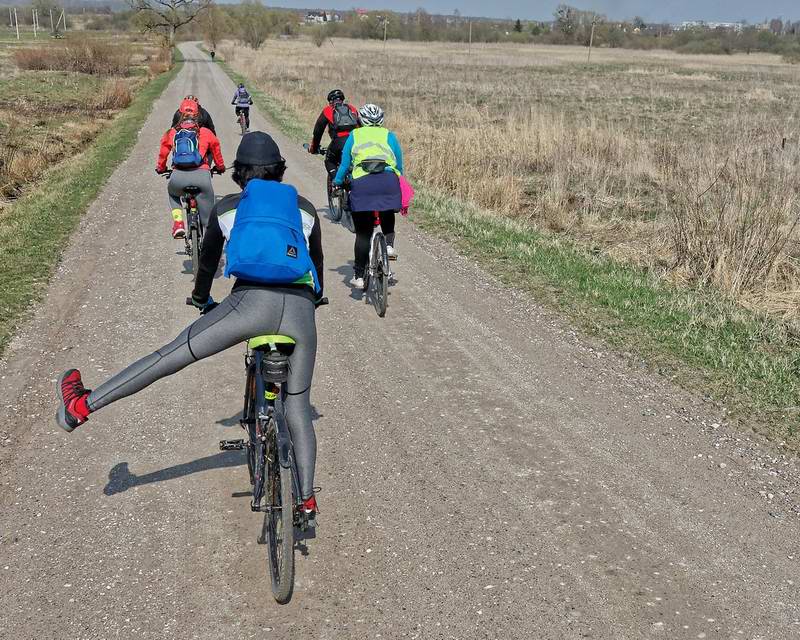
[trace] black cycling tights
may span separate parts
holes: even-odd
[[[352,212],[356,235],[354,249],[354,272],[356,277],[362,277],[369,259],[370,243],[374,228],[374,212]],[[395,228],[395,211],[385,211],[380,213],[381,228],[390,246],[394,246]]]

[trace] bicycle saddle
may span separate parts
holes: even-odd
[[[293,352],[296,341],[292,338],[288,336],[278,335],[263,335],[249,339],[247,344],[249,349],[258,350],[268,353],[275,353],[287,356]]]

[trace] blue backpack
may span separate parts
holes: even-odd
[[[226,248],[226,263],[224,275],[236,277],[269,285],[304,284],[319,292],[317,273],[307,247],[298,201],[298,194],[294,187],[271,181],[252,179],[247,183],[237,207],[234,221]]]
[[[180,169],[191,169],[201,167],[203,160],[199,150],[198,133],[197,129],[191,129],[181,129],[176,132],[173,144],[173,167]]]

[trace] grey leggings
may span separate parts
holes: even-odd
[[[235,290],[214,309],[191,324],[172,342],[132,364],[94,390],[88,398],[89,408],[94,411],[123,398],[136,393],[159,379],[175,373],[192,363],[220,352],[253,337],[266,334],[282,334],[294,338],[297,344],[289,360],[290,365],[286,400],[284,405],[288,426],[291,432],[301,485],[302,499],[312,495],[316,454],[316,439],[311,416],[310,393],[317,346],[314,303],[300,292],[286,289],[243,288]]]
[[[215,203],[215,199],[210,171],[206,169],[183,170],[174,169],[168,183],[168,195],[171,209],[182,209],[181,197],[186,186],[195,186],[201,189],[197,197],[198,210],[203,226],[207,226],[211,211]]]

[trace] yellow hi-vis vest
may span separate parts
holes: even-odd
[[[372,160],[384,161],[397,174],[396,158],[388,142],[389,130],[383,127],[371,126],[365,126],[353,130],[351,134],[353,138],[353,144],[351,152],[353,170],[352,176],[354,180],[369,174],[361,166],[361,162]]]

